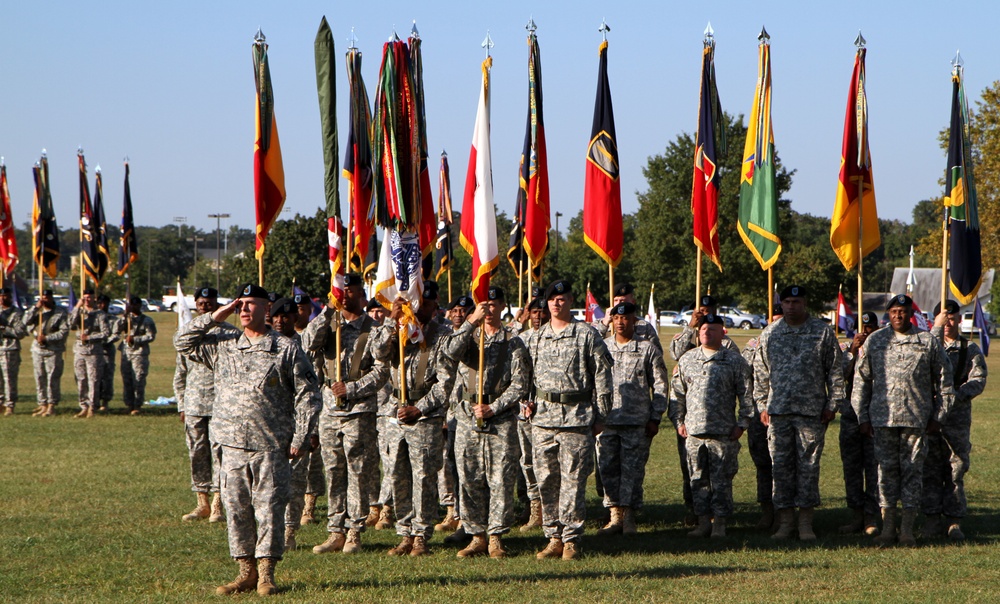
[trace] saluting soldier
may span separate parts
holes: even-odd
[[[60,383],[64,368],[64,358],[65,346],[69,331],[68,315],[64,309],[55,305],[52,289],[46,289],[36,304],[25,313],[24,322],[34,340],[31,347],[38,404],[33,416],[55,416],[55,407],[61,400]]]
[[[585,496],[586,478],[594,470],[595,438],[603,429],[605,419],[611,409],[612,373],[613,360],[605,345],[591,325],[573,320],[570,312],[574,300],[569,281],[559,279],[548,286],[545,293],[551,320],[531,335],[527,343],[533,364],[534,400],[530,403],[527,413],[531,419],[534,463],[542,507],[544,533],[550,543],[535,556],[539,559],[560,557],[567,560],[577,559],[581,552],[580,546],[586,515]]]
[[[537,481],[534,469],[531,429],[531,423],[527,413],[528,406],[533,399],[533,384],[529,384],[529,389],[526,398],[521,402],[518,415],[518,439],[520,447],[520,456],[519,461],[525,485],[526,496],[529,504],[529,516],[526,523],[519,528],[519,532],[525,532],[542,526],[542,510]],[[532,299],[528,307],[528,329],[519,333],[519,337],[526,344],[533,333],[549,321],[548,308],[542,292],[535,286],[533,293],[539,294]]]
[[[699,336],[701,346],[685,354],[678,363],[673,376],[670,415],[678,433],[685,438],[695,511],[698,516],[698,526],[687,534],[692,537],[725,537],[727,518],[733,514],[732,482],[738,470],[739,439],[753,420],[752,385],[749,365],[739,353],[723,346],[724,318],[709,313],[699,318]]]
[[[71,326],[77,333],[77,339],[74,345],[74,367],[78,390],[81,411],[74,417],[80,418],[92,418],[100,400],[100,383],[104,360],[103,351],[103,344],[110,336],[110,329],[106,319],[107,315],[96,307],[94,290],[87,288],[70,315],[69,322]]]
[[[4,286],[0,291],[0,402],[4,407],[4,416],[13,415],[18,394],[18,379],[21,360],[20,352],[21,346],[20,339],[27,335],[27,330],[24,324],[22,311],[13,305],[12,289]]]
[[[97,297],[97,307],[106,314],[110,334],[108,340],[104,342],[102,349],[104,360],[100,384],[100,405],[97,411],[106,412],[114,396],[114,378],[117,366],[115,362],[116,348],[125,329],[125,321],[123,317],[112,315],[109,310],[111,300],[109,296],[102,294]]]
[[[486,301],[480,303],[449,341],[449,355],[458,361],[458,372],[454,389],[453,406],[457,424],[455,432],[455,457],[457,461],[460,515],[465,532],[472,536],[471,543],[456,554],[459,559],[487,554],[492,558],[504,558],[507,554],[500,537],[509,532],[514,520],[514,491],[519,469],[517,461],[519,455],[516,416],[521,402],[527,395],[530,378],[530,361],[524,344],[511,329],[501,323],[501,314],[505,307],[505,293],[499,286],[488,287]],[[480,376],[479,349],[480,338],[484,338],[484,359]],[[479,395],[479,379],[483,383],[483,394]]]
[[[157,333],[156,325],[153,319],[142,313],[142,299],[132,294],[127,310],[129,317],[124,326],[124,336],[119,345],[121,352],[121,367],[124,403],[130,410],[130,415],[138,415],[145,400],[145,390],[149,366],[150,344],[155,340]]]
[[[291,340],[268,328],[264,320],[267,304],[267,291],[249,283],[236,299],[210,314],[199,316],[174,336],[175,348],[192,361],[204,364],[215,371],[217,394],[211,425],[212,438],[222,446],[221,485],[226,511],[230,553],[239,562],[240,572],[236,579],[215,590],[221,595],[256,589],[261,596],[275,594],[274,569],[284,550],[284,516],[290,489],[290,459],[304,454],[310,428],[315,419],[314,398],[317,394],[317,378],[305,353]],[[210,336],[211,328],[225,321],[233,312],[238,312],[243,332]]]
[[[614,333],[604,341],[614,361],[612,408],[605,421],[605,429],[597,437],[597,457],[604,488],[603,505],[611,511],[610,522],[597,532],[600,535],[637,533],[634,514],[643,505],[643,483],[652,439],[658,434],[660,421],[668,406],[668,379],[662,351],[649,340],[639,336],[636,314],[637,308],[633,302],[622,302],[610,309]]]

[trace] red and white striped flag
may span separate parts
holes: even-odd
[[[478,303],[486,300],[491,271],[497,267],[499,262],[490,150],[490,100],[489,77],[492,59],[487,57],[482,66],[483,78],[469,161],[461,220],[461,245],[472,257],[472,274],[471,294],[474,301]]]
[[[328,253],[331,277],[330,303],[338,310],[342,310],[344,294],[345,271],[343,247],[343,225],[339,215],[328,216]]]

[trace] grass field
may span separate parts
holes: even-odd
[[[917,549],[876,550],[862,537],[838,537],[836,527],[847,520],[835,421],[829,429],[821,478],[823,505],[816,513],[817,542],[807,545],[792,542],[777,544],[751,528],[756,519],[753,467],[744,445],[735,486],[737,510],[724,541],[692,540],[683,536],[678,461],[670,431],[656,438],[647,473],[646,507],[640,516],[640,534],[630,539],[593,537],[601,511],[592,487],[585,557],[578,562],[536,561],[533,554],[545,544],[541,531],[506,538],[512,559],[455,560],[455,548],[444,546],[435,534],[432,557],[391,559],[383,551],[398,541],[393,533],[370,531],[363,536],[367,551],[357,556],[313,555],[308,548],[326,538],[323,525],[307,525],[298,535],[302,550],[289,553],[277,569],[283,602],[349,601],[354,602],[408,601],[759,602],[877,601],[882,602],[996,602],[1000,597],[1000,437],[1000,396],[993,384],[975,402],[972,469],[966,479],[971,515],[963,525],[969,538],[963,545],[923,541]],[[30,418],[35,403],[30,356],[26,350],[21,373],[21,399],[15,417],[0,418],[0,601],[194,602],[214,598],[214,587],[233,578],[236,566],[228,557],[224,525],[181,522],[180,516],[193,507],[182,426],[174,409],[146,409],[141,417],[129,417],[120,400],[120,379],[116,383],[116,400],[109,415],[85,421],[74,419],[76,394],[69,353],[60,414],[54,418]],[[171,394],[173,314],[154,315],[161,331],[153,353],[147,398]],[[741,347],[751,332],[736,331],[732,334]],[[662,336],[668,339],[676,330],[663,329]],[[251,594],[237,597],[241,601],[258,598]]]

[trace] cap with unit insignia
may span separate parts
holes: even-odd
[[[612,308],[610,312],[611,317],[617,315],[621,316],[633,314],[637,311],[637,306],[633,303],[625,302],[617,305]]]
[[[783,289],[780,294],[779,299],[783,301],[787,298],[794,297],[807,297],[807,293],[806,288],[796,285],[792,285]]]
[[[901,295],[894,296],[890,301],[887,307],[887,310],[892,308],[896,306],[903,306],[912,307],[913,303],[912,299],[908,296],[904,294],[899,294]]]
[[[709,295],[705,295],[700,298],[700,302],[699,306],[706,307],[713,307],[713,308],[717,306],[717,302],[713,296]]]
[[[540,310],[544,311],[548,309],[547,308],[545,302],[542,298],[534,298],[530,303],[528,307],[529,311],[532,310]]]
[[[350,272],[345,275],[344,280],[344,287],[357,286],[363,286],[364,282],[362,278],[358,273],[354,272]]]
[[[286,298],[281,298],[272,303],[269,315],[272,319],[277,315],[286,314],[298,314],[298,307],[292,299]]]
[[[487,300],[505,300],[505,294],[504,290],[500,287],[496,286],[490,286],[487,292]]]
[[[236,297],[241,298],[247,297],[252,298],[270,299],[269,294],[265,289],[257,285],[251,284],[247,284],[240,289],[240,294]]]
[[[703,325],[725,325],[725,319],[721,316],[712,313],[701,316],[696,324],[700,327]]]
[[[960,307],[956,301],[949,298],[945,303],[944,310],[949,314],[956,314],[960,312]],[[935,317],[940,314],[941,310],[941,306],[940,302],[935,305],[933,316],[934,315]]]
[[[456,308],[468,309],[474,307],[474,303],[471,297],[467,295],[462,295],[454,300],[449,306],[448,309],[449,310]]]
[[[267,292],[266,298],[267,298],[269,302],[273,304],[273,303],[282,298],[282,296],[276,292]]]
[[[555,296],[560,295],[572,295],[571,286],[570,282],[567,280],[561,279],[555,281],[548,285],[545,291],[545,301],[549,300]]]
[[[301,294],[296,294],[291,298],[295,304],[300,305],[311,305],[312,301],[308,294],[300,293]]]
[[[877,313],[871,311],[867,311],[862,314],[861,319],[861,324],[865,326],[873,326],[877,327],[879,323],[879,319]]]
[[[541,297],[544,293],[544,289],[539,286],[535,285],[536,286],[532,286],[531,292],[531,296],[533,299]]]
[[[438,295],[439,287],[436,281],[425,281],[424,284],[422,298],[430,300],[438,300]]]
[[[622,296],[622,297],[634,294],[634,288],[631,284],[627,283],[623,283],[623,284],[616,286],[614,292],[615,297]]]
[[[197,300],[201,298],[212,299],[218,298],[218,292],[216,289],[209,287],[205,287],[197,290],[193,299]]]

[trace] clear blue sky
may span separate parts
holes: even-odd
[[[6,158],[15,219],[19,225],[28,217],[32,196],[31,168],[43,147],[48,150],[57,216],[62,227],[76,224],[77,186],[74,151],[82,144],[91,167],[103,166],[108,219],[119,221],[124,157],[130,156],[136,222],[160,226],[181,215],[200,228],[215,228],[207,213],[229,212],[237,225],[252,227],[253,80],[250,44],[259,25],[267,36],[290,211],[311,213],[323,202],[322,163],[312,44],[321,16],[328,16],[341,55],[353,25],[364,56],[364,75],[372,98],[383,44],[394,28],[404,38],[415,18],[423,39],[432,187],[436,193],[436,159],[442,149],[449,151],[454,196],[460,201],[476,109],[483,39],[488,28],[494,40],[492,139],[497,210],[513,211],[527,100],[525,26],[530,15],[537,21],[542,58],[553,208],[569,217],[581,209],[585,155],[592,119],[602,16],[610,24],[609,69],[616,116],[625,212],[637,210],[636,192],[647,188],[641,168],[679,133],[696,128],[702,31],[710,20],[716,32],[718,82],[725,110],[748,114],[756,76],[756,35],[764,23],[772,37],[774,135],[785,165],[797,170],[790,196],[796,210],[826,216],[832,209],[839,167],[844,112],[858,28],[867,37],[871,146],[880,216],[908,220],[915,202],[939,194],[945,159],[935,138],[950,117],[950,59],[961,48],[971,99],[1000,75],[1000,10],[995,3],[967,3],[965,12],[941,2],[555,2],[309,2],[7,2],[0,16],[0,152]],[[337,70],[341,144],[346,142],[348,96],[343,61]]]

